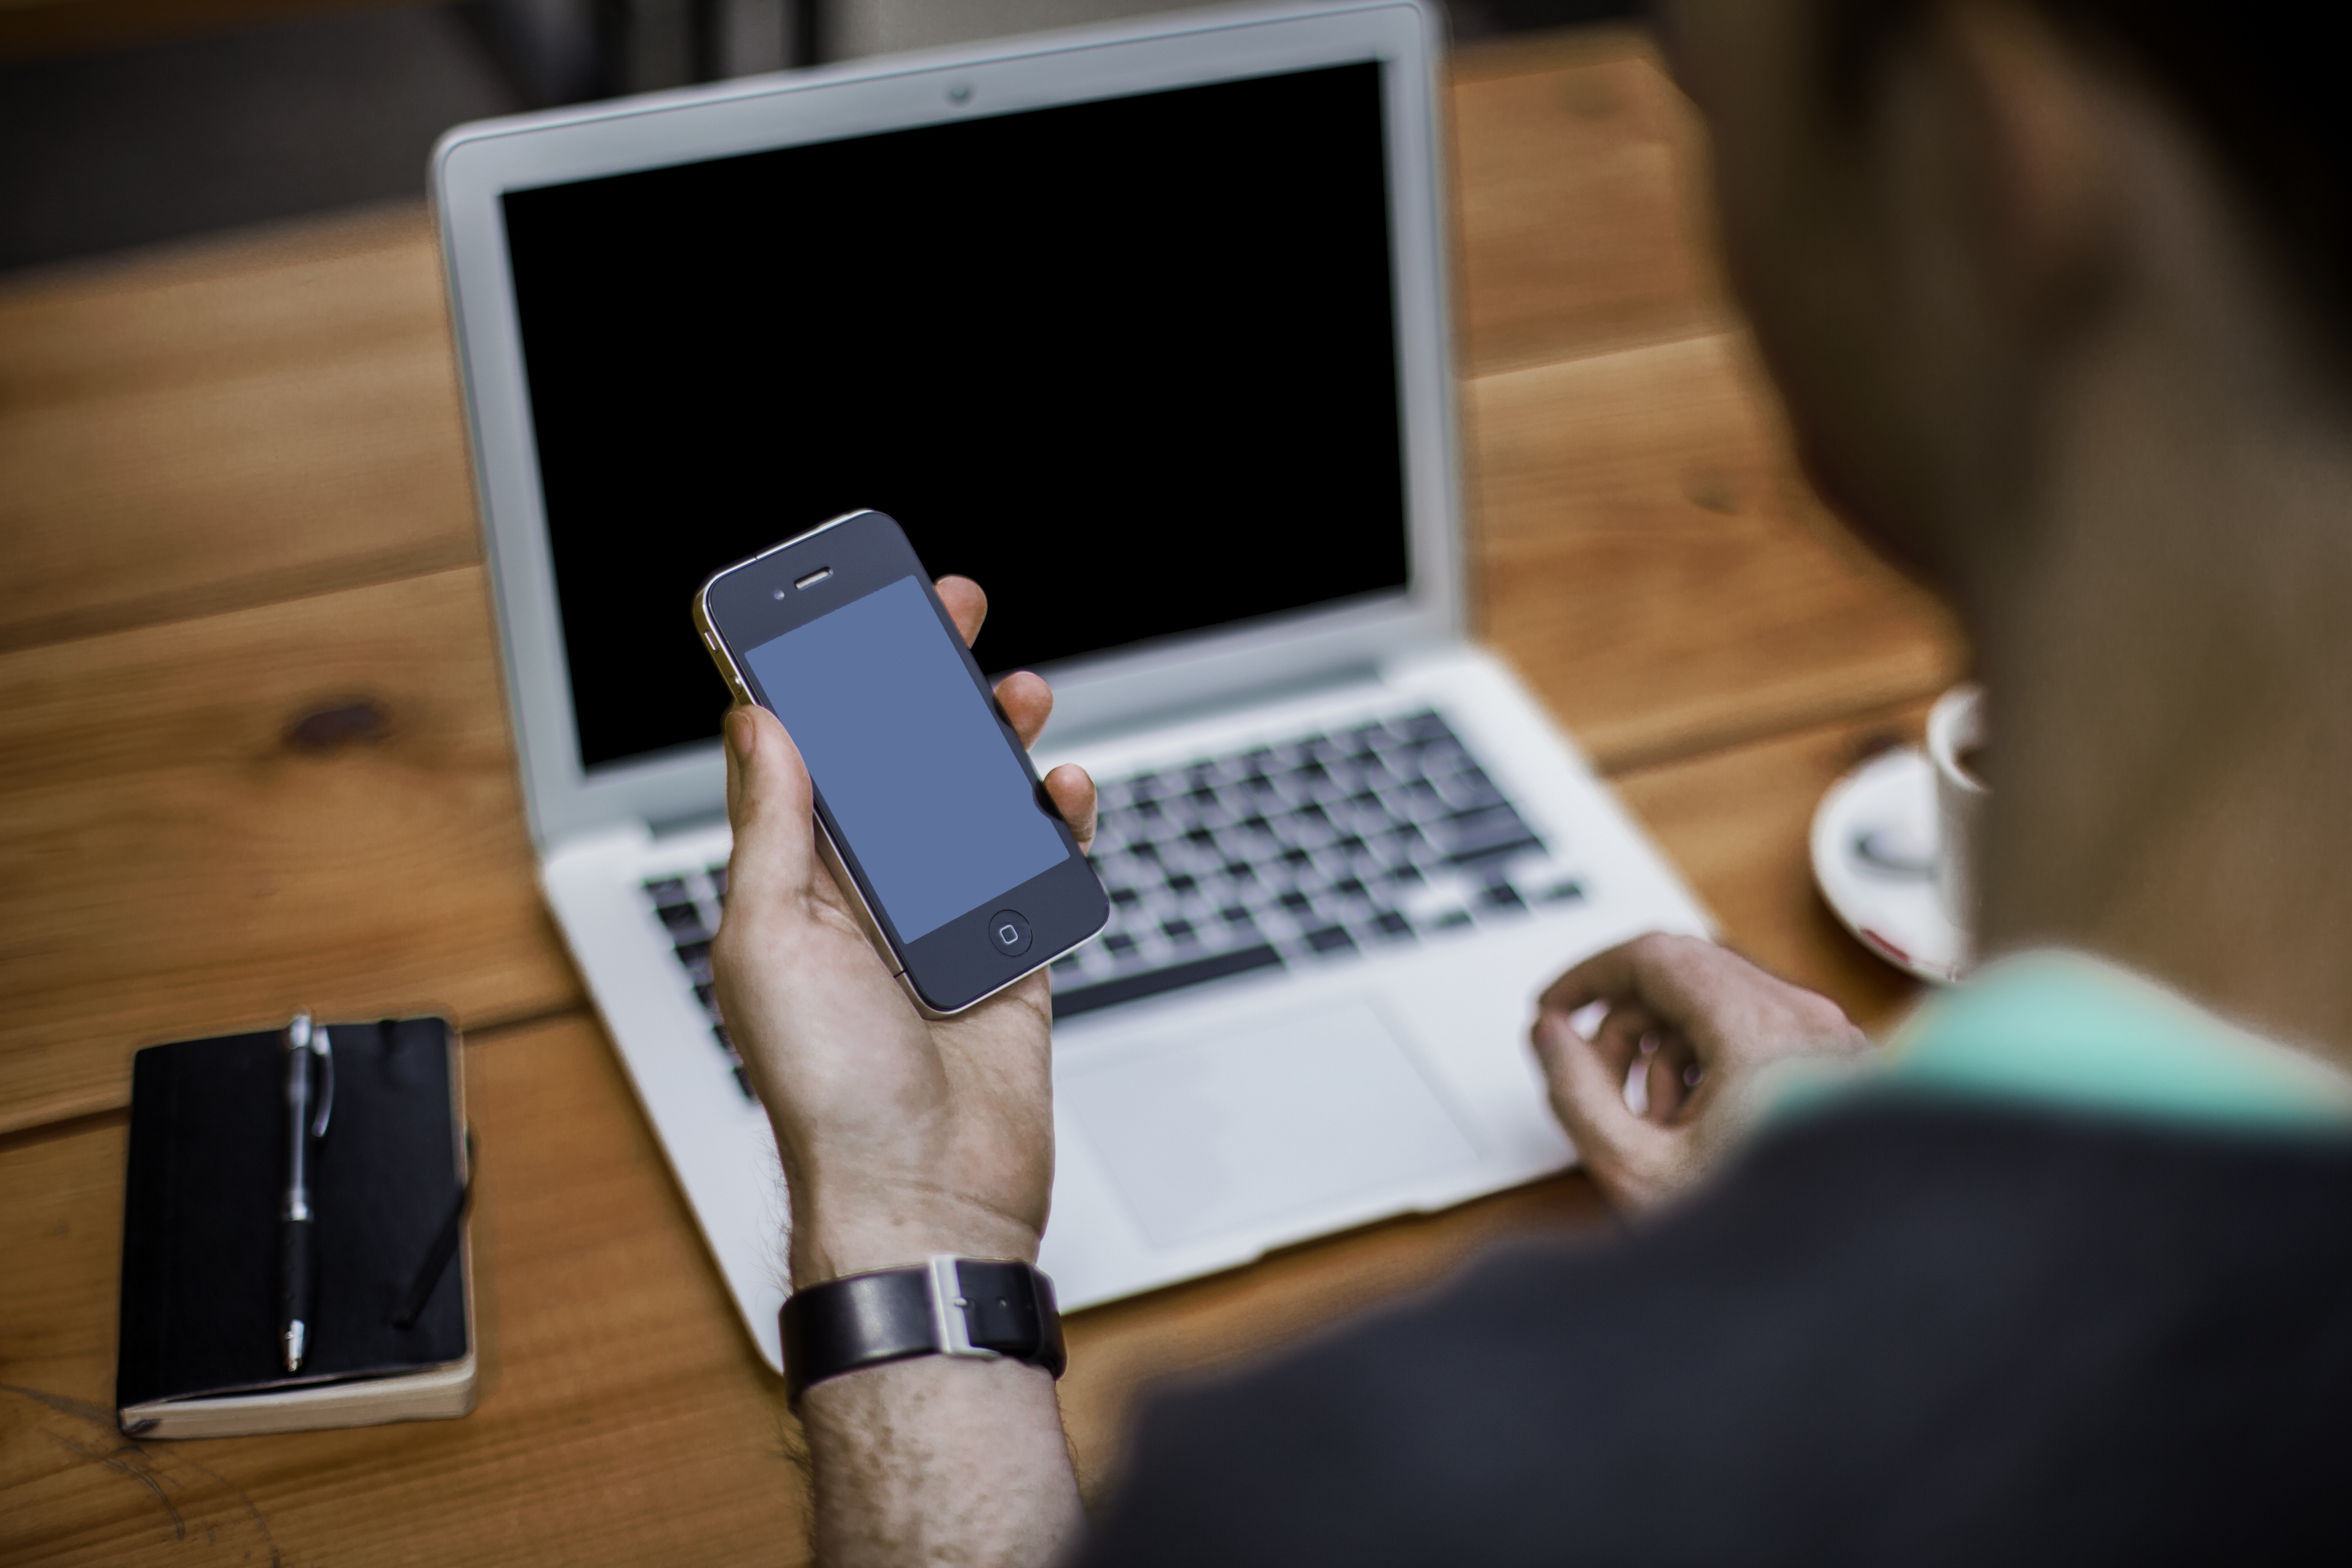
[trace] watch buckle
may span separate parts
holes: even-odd
[[[967,1300],[962,1293],[956,1254],[936,1254],[927,1258],[928,1294],[940,1354],[973,1359],[1002,1359],[1002,1352],[974,1344],[971,1339]]]

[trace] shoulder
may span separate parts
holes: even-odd
[[[2201,1141],[2011,1110],[1895,1100],[1817,1114],[1777,1131],[1682,1211],[1615,1241],[1526,1246],[1489,1259],[1436,1295],[1372,1316],[1249,1373],[1163,1395],[1149,1410],[1099,1545],[1105,1561],[1299,1562],[1555,1561],[1567,1538],[1595,1557],[1688,1553],[1760,1562],[1759,1541],[1801,1543],[1897,1479],[1896,1458],[1945,1440],[1959,1411],[2064,1395],[2068,1376],[2036,1364],[2068,1312],[2115,1324],[2138,1309],[2152,1278],[2216,1302],[2267,1270],[2308,1266],[2316,1235],[2276,1235],[2280,1203],[2305,1218],[2330,1212],[2336,1259],[2352,1257],[2352,1147]]]

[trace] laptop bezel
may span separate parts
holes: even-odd
[[[1057,733],[1371,667],[1404,649],[1460,637],[1465,614],[1438,82],[1443,22],[1423,0],[1370,0],[1358,4],[1198,12],[777,76],[458,127],[433,153],[432,177],[525,799],[534,838],[543,850],[573,835],[625,823],[682,820],[714,812],[723,800],[723,763],[717,739],[587,771],[580,756],[500,198],[506,192],[850,136],[1367,59],[1382,63],[1410,575],[1405,590],[1043,667],[1057,691]]]

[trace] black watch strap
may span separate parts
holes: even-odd
[[[1058,1379],[1067,1363],[1060,1321],[1049,1278],[1026,1263],[940,1255],[922,1265],[838,1279],[795,1291],[782,1308],[781,1323],[788,1399],[796,1408],[805,1390],[816,1382],[870,1366],[931,1354],[1014,1360],[1045,1368]]]

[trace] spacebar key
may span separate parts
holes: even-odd
[[[1053,1015],[1056,1020],[1261,968],[1282,966],[1283,959],[1271,944],[1259,945],[1066,991],[1056,991],[1053,997]]]

